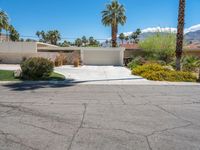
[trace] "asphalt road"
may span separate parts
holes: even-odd
[[[0,85],[0,150],[200,150],[200,86],[165,86],[125,85],[121,86],[101,85],[76,85],[72,86],[48,84],[23,85],[18,84]]]

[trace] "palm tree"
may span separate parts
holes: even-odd
[[[4,11],[0,11],[0,32],[1,42],[2,40],[2,36],[1,38],[2,32],[3,29],[7,31],[9,26],[9,20],[8,16]]]
[[[127,44],[129,40],[129,36],[125,36],[125,38],[126,44]]]
[[[19,34],[16,30],[11,24],[9,27],[9,37],[11,41],[19,41]]]
[[[179,0],[179,9],[178,22],[177,35],[176,50],[176,70],[179,71],[181,70],[181,61],[183,50],[183,46],[184,32],[185,16],[185,6],[186,0]]]
[[[125,37],[124,33],[122,33],[119,35],[119,39],[120,39],[122,44],[123,44]]]
[[[62,39],[61,38],[60,34],[58,30],[54,30],[52,31],[48,31],[46,34],[46,36],[48,43],[55,45],[57,45],[57,42]]]
[[[111,4],[107,4],[106,7],[107,8],[103,11],[102,12],[102,21],[103,25],[107,26],[111,26],[112,34],[112,47],[117,47],[117,38],[118,28],[118,24],[124,25],[126,22],[127,17],[125,15],[125,10],[124,6],[119,3],[118,0],[112,0]]]

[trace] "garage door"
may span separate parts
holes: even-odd
[[[120,51],[93,51],[89,50],[89,51],[86,50],[82,52],[83,54],[83,64],[86,65],[115,65],[119,66],[123,64],[122,63],[120,55]]]

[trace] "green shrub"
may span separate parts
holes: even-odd
[[[142,65],[146,63],[146,60],[142,57],[140,56],[136,56],[138,57],[133,58],[131,62],[129,64],[128,62],[128,66],[127,64],[128,68],[132,69],[131,70],[138,66]]]
[[[200,67],[200,58],[195,56],[185,56],[184,58],[183,56],[182,63],[182,67],[183,71],[197,72]]]
[[[22,74],[22,78],[27,80],[31,80],[44,79],[48,78],[53,71],[53,62],[48,59],[43,58],[39,57],[32,57],[34,58],[30,58],[26,60],[21,63]]]
[[[193,82],[197,80],[197,77],[193,74],[189,72],[180,72],[171,70],[158,64],[145,64],[145,65],[134,68],[132,72],[134,75],[138,75],[149,80],[160,81],[164,81],[183,82],[181,81],[188,82]]]
[[[149,37],[143,41],[142,40],[139,44],[140,48],[144,50],[145,54],[145,55],[147,58],[148,59],[162,60],[166,62],[167,64],[171,62],[173,59],[175,55],[176,39],[176,35],[173,33],[164,33],[166,34],[160,33],[158,31],[158,33],[154,35]]]

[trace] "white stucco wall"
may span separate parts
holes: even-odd
[[[2,63],[20,63],[23,58],[24,57],[29,58],[27,57],[32,57],[37,56],[37,43],[35,42],[0,42],[0,59]]]

